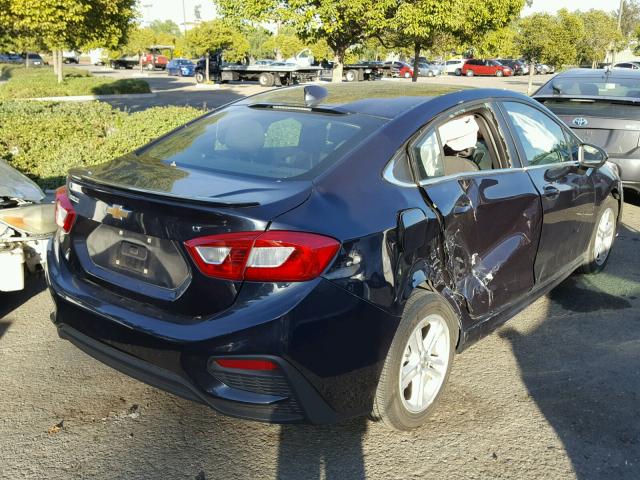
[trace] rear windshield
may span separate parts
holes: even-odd
[[[598,97],[631,97],[640,98],[640,83],[638,79],[628,78],[616,78],[603,74],[601,78],[595,77],[580,78],[578,77],[564,77],[555,79],[543,86],[537,94],[570,96],[572,95]]]
[[[379,118],[355,114],[324,114],[313,112],[278,110],[244,107],[232,107],[197,121],[142,151],[140,155],[142,158],[188,168],[223,173],[284,180],[291,179],[299,180],[313,178],[337,161],[351,148],[382,125],[384,121]]]
[[[640,120],[640,105],[628,105],[612,102],[614,101],[599,101],[586,103],[582,101],[572,101],[569,99],[541,99],[542,103],[557,115],[574,116],[585,116],[609,118],[616,118]]]

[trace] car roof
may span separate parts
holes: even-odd
[[[462,101],[496,97],[524,97],[520,94],[505,90],[465,88],[443,85],[437,85],[425,83],[405,83],[381,81],[373,82],[343,83],[330,83],[322,85],[329,93],[317,107],[331,108],[346,113],[356,113],[375,116],[388,119],[394,119],[420,105],[447,94],[453,94],[458,93],[463,95],[452,95],[449,102],[452,107]],[[235,105],[273,105],[297,107],[304,107],[304,85],[275,89],[245,98],[235,103]]]
[[[640,79],[640,71],[629,69],[613,69],[609,70],[603,69],[577,68],[571,69],[556,75],[556,77],[572,77],[579,78],[600,79],[606,76],[610,78],[627,78]],[[629,64],[633,62],[625,62]]]

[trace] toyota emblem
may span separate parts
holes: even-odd
[[[580,127],[584,127],[588,124],[588,120],[586,118],[582,117],[575,117],[572,122],[575,126]]]

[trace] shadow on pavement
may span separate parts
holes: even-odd
[[[622,225],[608,265],[599,276],[572,276],[551,292],[547,319],[534,330],[524,334],[508,326],[499,333],[510,342],[530,395],[562,441],[578,479],[618,478],[635,480],[640,477],[640,312],[640,275],[637,266],[623,262],[625,258],[638,258],[636,254],[640,233]]]
[[[367,428],[367,418],[358,418],[349,422],[331,426],[282,425],[279,438],[279,448],[277,470],[277,478],[281,480],[292,479],[320,480],[353,479],[364,479],[365,475],[362,440]]]
[[[15,292],[0,292],[0,321],[7,321],[7,317],[11,312],[25,303],[31,298],[41,292],[46,288],[46,283],[42,275],[36,276],[28,276],[25,280],[25,287],[23,290]],[[2,336],[3,332],[0,327],[0,337]]]

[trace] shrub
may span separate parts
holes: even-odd
[[[2,67],[2,78],[8,81],[0,86],[0,99],[38,98],[42,97],[88,95],[118,94],[131,93],[150,93],[150,88],[146,81],[139,79],[126,79],[114,80],[107,77],[93,76],[85,70],[74,68],[64,68],[64,82],[58,83],[51,67],[26,68],[23,66],[12,65]]]
[[[141,112],[131,113],[123,112],[101,102],[68,103],[17,101],[0,101],[0,157],[34,180],[43,188],[54,188],[62,184],[69,168],[99,164],[125,154],[145,144],[164,133],[191,120],[204,112],[191,107],[154,107]]]

